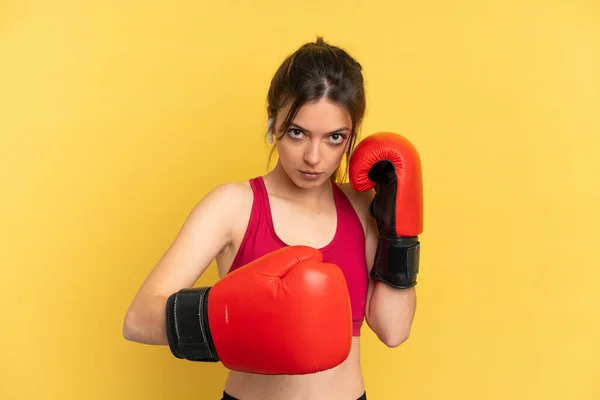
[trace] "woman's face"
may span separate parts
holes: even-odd
[[[349,141],[352,130],[352,122],[349,114],[344,107],[324,99],[318,101],[305,104],[299,111],[286,132],[279,132],[282,122],[289,109],[289,105],[279,111],[274,132],[277,137],[276,145],[279,156],[279,162],[290,178],[300,188],[312,188],[317,187],[329,180],[340,164]]]

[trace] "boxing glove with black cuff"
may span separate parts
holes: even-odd
[[[375,188],[375,194],[369,208],[369,213],[376,221],[379,232],[379,239],[371,274],[372,279],[383,282],[398,289],[409,288],[416,285],[420,259],[420,244],[418,236],[423,231],[423,195],[421,162],[417,150],[405,137],[391,132],[381,132],[370,135],[358,144],[351,157],[349,168],[350,182],[355,191],[362,192]]]
[[[167,335],[170,349],[175,357],[194,361],[221,362],[228,369],[259,374],[305,374],[318,372],[332,368],[342,363],[349,355],[352,337],[352,316],[348,289],[344,275],[337,265],[322,262],[322,253],[316,249],[304,246],[287,246],[267,254],[225,276],[210,288],[183,289],[168,297],[166,311]]]

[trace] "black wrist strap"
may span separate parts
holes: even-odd
[[[393,287],[401,289],[409,288],[415,286],[417,275],[419,271],[420,253],[420,244],[417,237],[393,237],[382,234],[380,236],[374,264],[370,275],[372,279],[381,281]]]
[[[166,308],[166,329],[169,346],[173,355],[178,358],[194,361],[216,362],[220,361],[215,349],[210,330],[208,318],[208,298],[210,287],[183,289],[173,294],[168,298]]]

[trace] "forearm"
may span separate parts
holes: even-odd
[[[416,291],[415,287],[407,289],[397,289],[381,282],[375,281],[366,314],[367,323],[376,334],[381,341],[389,347],[396,347],[408,339],[411,329],[416,307]]]
[[[153,295],[148,295],[133,302],[126,315],[123,327],[123,336],[128,340],[144,344],[159,345],[168,345],[166,333],[166,306],[167,298],[163,296]]]

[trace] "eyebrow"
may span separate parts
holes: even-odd
[[[298,128],[298,129],[308,133],[311,134],[312,132],[305,128],[297,124],[292,122],[290,125],[291,126]],[[346,127],[343,127],[336,130],[327,133],[328,135],[331,134],[339,133],[345,131],[349,131],[350,129]]]

